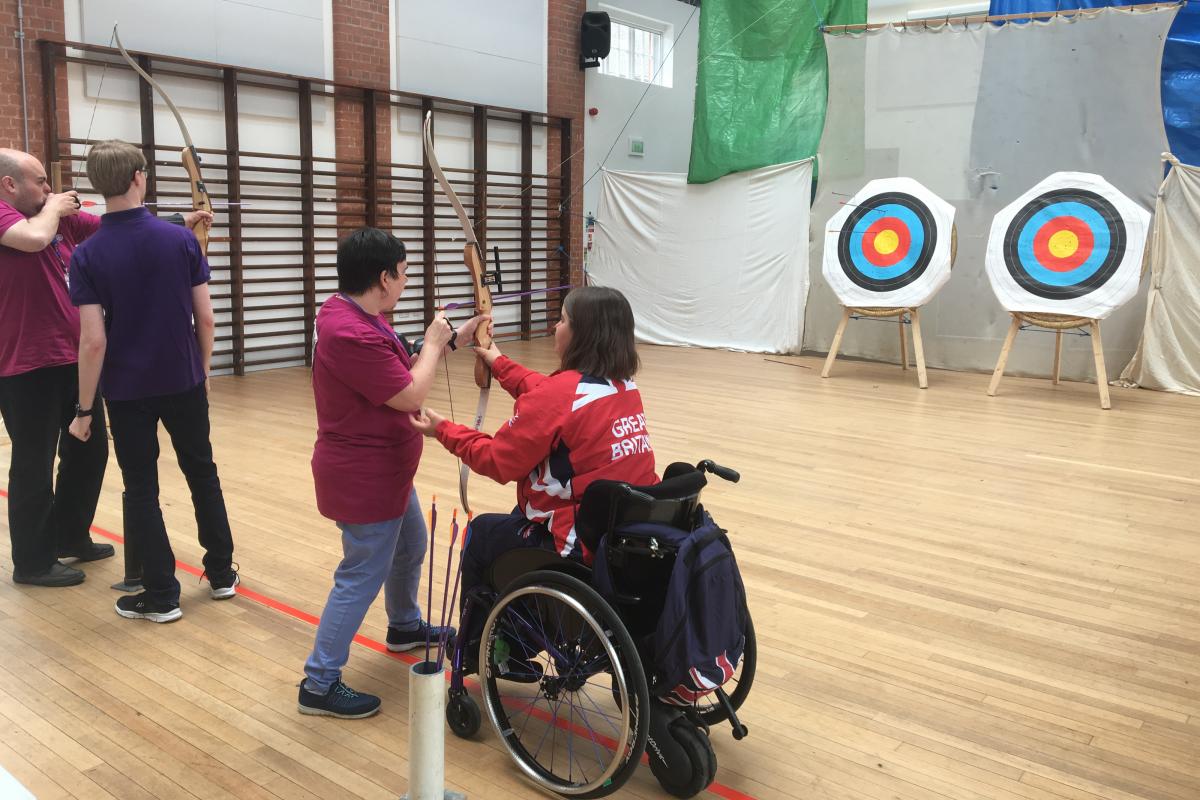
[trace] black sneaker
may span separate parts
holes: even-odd
[[[80,562],[86,562],[95,561],[111,557],[115,554],[115,549],[112,544],[91,542],[90,540],[81,546],[61,549],[57,554],[57,558],[73,558]]]
[[[63,587],[76,585],[81,583],[85,580],[86,574],[82,571],[56,561],[44,572],[33,574],[23,574],[13,570],[13,583],[49,587]]]
[[[432,626],[423,619],[414,630],[408,631],[402,631],[393,627],[387,628],[386,641],[388,650],[394,652],[401,652],[408,651],[423,645],[428,641],[432,647],[437,647],[440,639],[445,638],[447,651],[452,650],[454,645],[455,628],[448,626]]]
[[[379,697],[354,691],[339,680],[332,685],[326,694],[311,692],[305,688],[305,681],[301,681],[299,689],[298,710],[301,714],[330,716],[346,719],[366,718],[373,715],[379,711],[381,701]]]
[[[202,573],[201,579],[208,578],[210,585],[210,594],[213,599],[220,600],[232,598],[237,594],[236,588],[240,583],[237,567],[233,566],[224,573],[210,576],[206,573]]]
[[[179,604],[168,604],[155,601],[145,592],[119,598],[115,605],[115,610],[120,616],[130,619],[144,619],[158,623],[169,623],[181,618],[182,614]]]

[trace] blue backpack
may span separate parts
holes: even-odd
[[[744,587],[728,537],[707,512],[700,511],[700,525],[690,532],[664,524],[649,522],[627,523],[603,537],[596,552],[593,577],[597,590],[607,599],[622,604],[622,570],[631,549],[662,561],[668,570],[656,592],[651,586],[655,606],[661,598],[662,609],[655,628],[635,637],[645,665],[651,694],[670,704],[689,706],[724,684],[733,676],[744,651],[748,614]],[[675,551],[673,565],[660,554]]]

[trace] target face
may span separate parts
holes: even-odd
[[[885,292],[901,288],[920,278],[930,262],[937,240],[937,231],[929,208],[913,195],[891,192],[870,198],[853,210],[839,232],[838,249],[839,263],[849,280],[870,291]]]
[[[1008,310],[1045,312],[1101,318],[1131,297],[1136,290],[1150,215],[1098,176],[1082,173],[1056,173],[1001,211],[993,222],[987,261],[988,273],[998,297]]]
[[[824,273],[843,304],[848,306],[893,307],[917,306],[927,302],[949,276],[950,263],[949,242],[954,210],[911,178],[873,180],[832,218],[827,228]]]
[[[1126,229],[1119,212],[1111,203],[1096,193],[1080,189],[1061,189],[1044,193],[1022,207],[1010,222],[1005,236],[1004,251],[1005,265],[1015,281],[1032,294],[1049,299],[1073,298],[1085,295],[1106,283],[1115,274],[1127,245]]]

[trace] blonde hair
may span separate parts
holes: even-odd
[[[136,173],[145,169],[147,160],[141,150],[130,143],[120,140],[107,140],[95,144],[89,152],[87,160],[87,175],[92,187],[106,198],[122,195],[128,191]]]

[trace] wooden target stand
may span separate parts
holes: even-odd
[[[910,317],[913,334],[913,347],[917,371],[919,388],[924,389],[928,387],[927,373],[920,327],[920,315],[918,307],[894,308],[868,307],[845,307],[821,373],[822,378],[829,377],[849,320],[855,315],[867,318],[882,319],[894,317],[898,318],[899,342],[902,370],[909,370],[908,350],[905,332],[905,316]]]
[[[901,369],[907,371],[909,365],[907,345],[905,333],[905,316],[909,317],[913,333],[913,347],[916,364],[919,389],[928,388],[927,372],[920,326],[920,307],[855,307],[843,306],[843,313],[821,373],[821,378],[828,378],[837,355],[844,332],[851,317],[855,315],[866,318],[881,319],[896,317],[898,321]],[[957,253],[957,225],[951,225],[950,264],[952,270]]]
[[[1060,383],[1061,350],[1063,331],[1086,328],[1091,337],[1101,409],[1111,409],[1110,396],[1103,354],[1099,319],[1045,313],[1011,312],[1012,320],[987,392],[988,396],[995,396],[1009,355],[1016,336],[1023,323],[1036,327],[1055,331],[1056,335],[1052,382],[1056,385]]]

